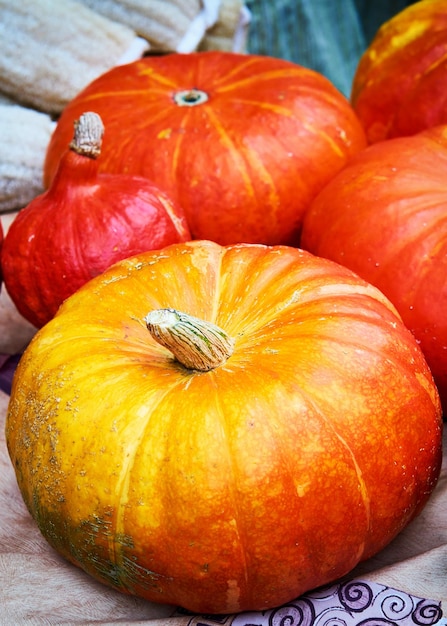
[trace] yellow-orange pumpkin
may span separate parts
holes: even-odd
[[[438,478],[441,456],[441,422],[439,398],[423,354],[386,297],[344,267],[294,248],[241,245],[222,247],[213,242],[195,241],[150,252],[119,262],[68,298],[53,319],[37,333],[21,359],[14,381],[7,419],[7,444],[24,500],[45,537],[62,555],[109,586],[157,602],[179,604],[193,611],[222,613],[273,607],[345,574],[359,562],[383,548],[422,509]]]

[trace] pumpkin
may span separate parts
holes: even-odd
[[[353,81],[351,96],[351,103],[364,127],[369,144],[389,138],[412,135],[433,126],[447,123],[447,0],[423,0],[414,3],[383,24],[360,59]]]
[[[107,129],[100,166],[101,170],[116,173],[123,172],[146,176],[166,191],[184,209],[193,238],[213,240],[221,244],[242,243],[287,244],[297,242],[303,212],[317,192],[355,153],[366,146],[364,132],[349,103],[326,78],[317,73],[284,60],[254,55],[211,51],[148,57],[107,72],[93,82],[68,104],[59,120],[48,147],[45,164],[45,178],[47,185],[53,177],[60,157],[70,138],[73,121],[84,111],[93,110],[101,116]]]
[[[301,245],[313,253],[344,264],[381,290],[395,305],[403,320],[420,344],[437,383],[445,410],[447,406],[447,322],[445,312],[447,308],[447,187],[446,182],[447,160],[447,126],[427,130],[415,136],[391,139],[369,147],[336,176],[316,198],[305,217]]]
[[[48,190],[34,199],[18,215],[12,223],[4,242],[1,258],[5,284],[13,302],[22,316],[37,327],[41,327],[53,317],[62,301],[92,277],[99,274],[114,262],[142,251],[161,248],[169,244],[191,239],[183,210],[164,192],[146,178],[127,175],[98,173],[104,128],[101,118],[95,113],[87,112],[76,121],[74,138],[61,160],[57,174]]]
[[[23,355],[15,375],[7,417],[6,435],[9,452],[23,498],[47,541],[66,558],[108,586],[156,602],[179,605],[198,613],[223,613],[271,608],[349,572],[357,563],[380,550],[421,511],[437,481],[441,459],[441,420],[438,394],[422,352],[385,296],[346,268],[292,247],[239,244],[223,247],[211,241],[194,241],[144,253],[117,263],[68,298],[51,321],[36,334]]]

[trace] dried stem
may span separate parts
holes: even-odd
[[[90,158],[95,159],[99,156],[101,152],[102,140],[104,132],[104,126],[100,116],[93,112],[86,112],[80,116],[80,118],[74,122],[74,136],[69,148],[77,153]]]
[[[176,359],[188,369],[203,371],[208,371],[222,365],[233,354],[234,340],[230,337],[219,327],[211,323],[173,309],[157,309],[147,314],[145,321],[148,329],[154,339],[172,352]]]

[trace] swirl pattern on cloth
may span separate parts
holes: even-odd
[[[442,618],[443,614],[440,602],[420,598],[386,586],[361,580],[352,580],[333,585],[322,587],[278,608],[260,612],[247,612],[236,615],[227,616],[207,615],[191,617],[188,626],[214,626],[218,625],[230,626],[447,626],[447,619]],[[178,615],[186,614],[179,610]]]

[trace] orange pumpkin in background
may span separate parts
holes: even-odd
[[[423,0],[414,3],[383,24],[360,60],[353,81],[351,102],[364,127],[369,144],[389,138],[412,135],[427,128],[447,123],[447,0]]]
[[[84,111],[95,111],[102,117],[106,130],[100,167],[102,171],[144,175],[162,188],[184,209],[193,238],[210,239],[223,244],[236,243],[297,244],[303,212],[317,193],[366,143],[364,132],[347,99],[324,77],[318,73],[284,60],[261,56],[212,51],[149,57],[115,68],[99,77],[70,102],[60,117],[48,149],[45,166],[45,177],[47,186],[54,176],[59,160],[71,137],[73,122]]]
[[[391,139],[371,146],[360,154],[326,186],[313,202],[304,220],[301,245],[313,253],[345,265],[381,290],[393,303],[421,346],[439,389],[445,412],[447,409],[447,126],[439,126],[413,136]]]
[[[420,347],[383,294],[344,267],[295,248],[240,244],[226,247],[207,241],[192,241],[120,261],[67,299],[55,317],[35,335],[20,361],[13,383],[6,428],[7,445],[23,497],[44,536],[59,553],[108,586],[158,602],[179,605],[198,613],[226,613],[272,608],[344,575],[358,563],[382,549],[421,511],[436,483],[441,465],[441,414],[436,388]]]

